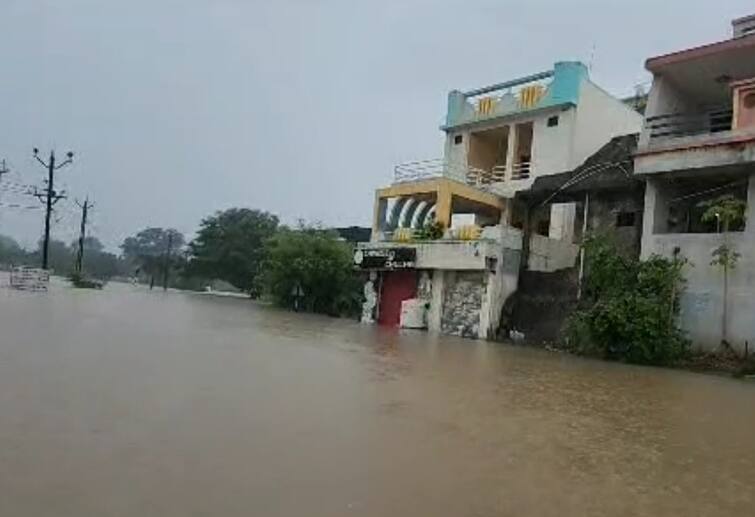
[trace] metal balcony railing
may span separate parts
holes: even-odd
[[[489,170],[485,170],[474,167],[466,167],[455,164],[450,164],[441,159],[409,162],[397,165],[394,169],[394,183],[411,182],[443,177],[465,183],[469,185],[484,189],[492,184],[505,182],[509,180],[521,180],[530,178],[532,163],[528,162],[521,162],[512,166],[510,177],[508,173],[508,167],[502,165],[496,166]]]
[[[716,108],[696,113],[676,113],[653,116],[646,119],[646,128],[650,133],[650,140],[680,137],[714,133],[731,130],[733,113],[731,107]]]
[[[528,161],[524,162],[521,162],[513,165],[511,173],[511,180],[519,180],[528,179],[530,176],[532,163]]]
[[[436,178],[447,178],[462,182],[468,182],[469,175],[478,175],[486,172],[479,169],[449,163],[442,159],[426,160],[402,163],[394,167],[394,182],[397,183],[417,181]]]

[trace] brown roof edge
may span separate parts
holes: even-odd
[[[738,24],[746,21],[755,20],[755,14],[752,14],[744,16],[732,20],[732,24]]]
[[[645,65],[646,69],[652,72],[656,72],[668,65],[690,60],[696,59],[723,52],[750,47],[755,47],[755,34],[736,38],[730,39],[687,49],[647,59]]]

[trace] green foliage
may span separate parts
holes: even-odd
[[[297,292],[301,294],[300,305],[307,311],[337,315],[350,315],[358,312],[360,300],[360,284],[353,268],[353,250],[350,245],[339,240],[336,234],[316,228],[302,227],[296,230],[283,229],[267,241],[266,248],[267,256],[261,281],[264,289],[278,305],[293,308]]]
[[[603,238],[590,238],[586,243],[587,274],[584,285],[585,305],[573,315],[568,324],[569,343],[577,352],[640,364],[667,364],[681,358],[687,352],[687,343],[677,325],[675,316],[678,311],[678,294],[683,284],[682,269],[685,262],[679,259],[671,260],[656,256],[644,261],[622,256],[612,244]]]
[[[697,205],[705,209],[701,217],[702,222],[711,223],[719,221],[723,232],[727,232],[735,225],[744,221],[745,218],[746,202],[731,195],[727,194],[711,200],[701,202]]]
[[[17,264],[24,261],[26,258],[26,253],[18,243],[11,237],[0,235],[0,264],[5,265]]]
[[[437,240],[443,237],[445,230],[444,226],[440,221],[432,220],[425,223],[423,227],[417,230],[414,235],[414,240]]]
[[[256,294],[257,279],[264,259],[264,244],[275,232],[278,226],[278,217],[263,211],[240,208],[224,210],[202,220],[197,236],[190,244],[190,260],[185,273],[189,276],[195,276],[208,279],[221,279],[250,294]]]
[[[86,277],[79,273],[75,272],[69,275],[69,279],[74,287],[86,289],[102,289],[104,286],[104,282],[102,281]]]
[[[174,229],[167,229],[156,227],[151,227],[140,231],[136,235],[126,238],[120,246],[124,258],[130,265],[132,270],[137,268],[149,276],[157,276],[162,272],[165,266],[165,256],[170,243],[173,254],[184,246],[184,235]]]
[[[711,265],[723,268],[724,270],[733,269],[741,255],[730,246],[726,244],[722,244],[711,252],[712,259],[710,263]]]
[[[66,275],[72,271],[74,262],[74,250],[63,241],[51,238],[48,247],[48,264],[50,269],[57,274]],[[41,264],[43,252],[43,240],[39,239],[37,250],[30,256],[29,264]]]

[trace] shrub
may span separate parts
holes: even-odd
[[[586,243],[587,274],[585,280],[583,306],[572,315],[567,326],[570,346],[577,352],[612,359],[642,364],[668,364],[684,356],[689,345],[675,322],[678,311],[678,295],[683,285],[682,268],[685,262],[679,259],[671,260],[656,256],[644,261],[622,256],[610,242],[603,238],[590,238]]]
[[[339,240],[335,234],[317,228],[303,227],[296,230],[283,229],[267,241],[265,246],[266,256],[262,272],[261,285],[276,304],[286,307],[295,307],[298,298],[299,307],[304,310],[335,315],[353,315],[358,313],[360,304],[360,283],[353,269],[353,250],[351,245]]]
[[[427,221],[424,226],[417,231],[414,236],[415,240],[437,240],[443,238],[445,231],[445,226],[440,222],[435,220]]]

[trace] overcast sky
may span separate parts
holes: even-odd
[[[631,0],[502,0],[476,1],[384,0],[371,2],[355,0],[175,0],[0,0],[0,159],[5,158],[13,171],[0,183],[0,233],[10,234],[29,247],[40,236],[43,217],[41,210],[7,207],[10,202],[31,206],[38,201],[17,194],[17,184],[40,184],[44,172],[32,159],[31,148],[76,151],[75,165],[59,172],[60,184],[74,197],[90,196],[96,203],[92,231],[114,250],[123,238],[147,226],[175,227],[191,236],[202,217],[220,209],[239,206],[270,210],[289,223],[301,218],[330,225],[369,225],[374,188],[390,183],[394,163],[442,156],[442,133],[437,129],[445,113],[446,94],[451,88],[468,89],[548,69],[558,60],[592,61],[592,79],[616,95],[632,95],[635,85],[649,80],[642,66],[646,57],[727,38],[731,19],[755,11],[753,0]],[[54,234],[69,241],[77,231],[78,215],[71,199],[60,202]]]

